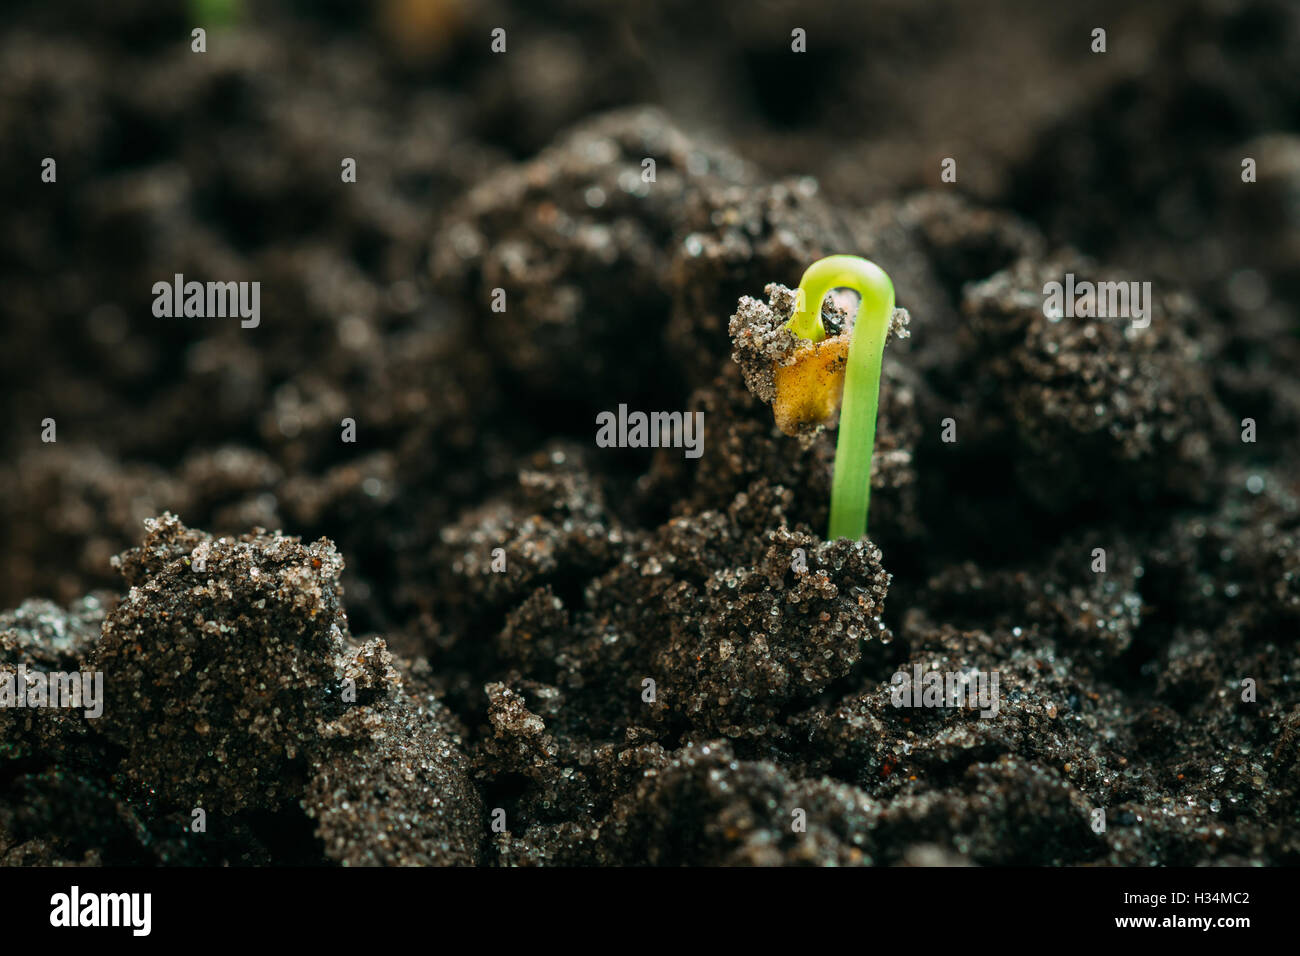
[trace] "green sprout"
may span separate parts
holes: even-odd
[[[787,326],[796,336],[817,343],[827,336],[820,317],[824,297],[837,287],[856,290],[861,299],[848,350],[832,486],[828,537],[859,539],[866,534],[871,470],[883,353],[895,302],[893,283],[878,265],[857,256],[837,255],[821,259],[807,268],[799,284],[796,311]]]

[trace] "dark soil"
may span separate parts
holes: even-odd
[[[182,5],[13,2],[0,41],[0,402],[0,670],[102,671],[105,712],[0,708],[0,863],[23,864],[1300,864],[1300,111],[1300,9],[1285,0],[1078,4],[860,5],[564,2],[265,3],[194,55]],[[863,254],[890,272],[911,328],[886,349],[868,541],[824,541],[836,432],[784,436],[734,360],[731,318],[829,253]],[[1153,322],[1045,316],[1041,287],[1065,274],[1153,283]],[[260,280],[262,320],[154,318],[151,286],[178,273],[197,280]],[[705,452],[596,447],[595,416],[618,407],[704,412]],[[1000,712],[894,707],[890,679],[912,669],[1000,674]],[[1109,53],[1088,51],[1096,25],[1108,28]],[[791,28],[807,29],[809,53],[790,53]],[[940,182],[942,158],[958,159],[958,183]],[[489,51],[496,26],[508,28],[508,53]],[[341,158],[357,159],[357,182],[340,182]],[[39,181],[44,157],[57,158],[57,183]]]

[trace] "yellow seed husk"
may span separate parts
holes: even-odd
[[[800,349],[793,364],[775,366],[774,379],[776,391],[773,408],[777,426],[787,435],[795,435],[809,426],[828,422],[836,415],[841,404],[849,344],[849,334],[841,334],[815,343],[811,349]]]

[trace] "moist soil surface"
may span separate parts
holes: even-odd
[[[863,11],[673,2],[634,8],[577,0],[545,13],[535,3],[260,3],[193,52],[180,5],[15,2],[0,40],[0,402],[0,666],[103,673],[102,716],[55,708],[0,708],[0,863],[32,864],[899,865],[1226,865],[1300,863],[1300,318],[1300,10],[1288,2],[1055,5],[1001,1],[972,10],[888,2]],[[780,309],[808,264],[837,252],[865,255],[889,271],[910,325],[886,347],[867,539],[825,541],[835,430],[785,435],[733,356],[748,318]],[[152,286],[174,277],[261,283],[261,319],[154,317]],[[619,408],[704,413],[704,450],[597,447],[596,416]],[[1152,284],[1151,324],[1053,314],[1042,287],[1066,276]],[[998,710],[894,706],[891,679],[916,670],[1000,677]],[[1089,50],[1096,24],[1108,25],[1108,53]],[[791,28],[807,30],[808,53],[790,52]],[[491,52],[491,30],[505,25],[508,52]]]

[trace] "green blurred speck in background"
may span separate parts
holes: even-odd
[[[194,25],[209,28],[217,28],[236,25],[243,19],[244,7],[244,0],[188,0],[190,17]]]

